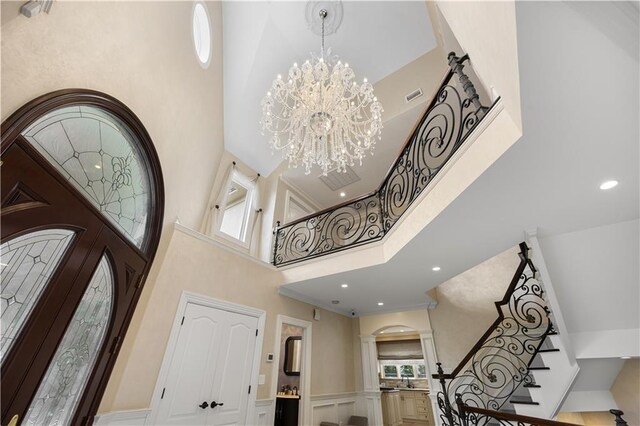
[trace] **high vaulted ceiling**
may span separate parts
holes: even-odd
[[[283,286],[286,292],[307,301],[348,313],[352,307],[362,314],[404,310],[427,305],[426,291],[516,244],[524,239],[524,231],[537,228],[542,238],[636,219],[626,227],[637,230],[639,212],[639,76],[638,48],[639,32],[637,9],[615,3],[517,2],[516,7],[524,136],[388,263]],[[635,238],[619,239],[619,244],[599,245],[602,240],[594,239],[588,247],[574,247],[578,250],[592,249],[588,256],[566,256],[581,263],[578,268],[602,268],[609,280],[602,282],[601,275],[585,273],[568,280],[579,293],[581,286],[601,290],[592,292],[587,300],[579,299],[583,315],[589,315],[595,303],[637,313],[638,242],[636,230]],[[600,191],[599,184],[608,179],[616,179],[621,183],[611,191]],[[610,250],[610,256],[595,256],[597,250]],[[636,262],[619,262],[635,255]],[[614,285],[617,291],[607,292],[608,285]],[[332,300],[344,300],[338,305],[328,304]],[[341,283],[349,283],[347,290],[340,287]],[[432,271],[433,266],[441,266],[441,271]],[[592,265],[596,257],[602,264]],[[615,327],[634,328],[633,324]]]
[[[278,74],[285,75],[294,62],[301,63],[320,50],[320,37],[307,28],[306,14],[307,2],[299,1],[270,2],[223,2],[224,112],[225,148],[261,174],[268,175],[280,164],[282,158],[279,151],[272,155],[267,136],[262,136],[260,124],[261,112],[260,102]],[[326,37],[326,46],[354,69],[358,80],[365,78],[374,83],[409,63],[437,46],[425,2],[375,1],[346,1],[342,4],[344,16],[337,32]],[[335,2],[313,2],[328,5],[330,12]],[[386,167],[392,163],[389,156]],[[387,135],[396,141],[398,137]],[[315,173],[310,179],[318,179]]]

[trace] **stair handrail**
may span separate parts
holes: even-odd
[[[448,56],[448,69],[438,89],[419,118],[396,159],[378,188],[372,192],[282,225],[278,221],[274,230],[272,264],[276,266],[283,266],[381,240],[397,222],[433,179],[497,102],[498,97],[489,108],[483,105],[474,85],[463,69],[469,58],[467,54],[459,57],[452,51]],[[459,89],[452,81],[453,76],[458,76]]]
[[[437,363],[438,373],[431,376],[440,381],[442,391],[438,393],[438,401],[444,419],[451,422],[453,409],[451,402],[459,393],[466,405],[497,410],[510,398],[519,386],[533,383],[529,371],[532,362],[548,334],[553,332],[553,327],[549,316],[550,312],[543,298],[544,291],[536,279],[537,270],[529,256],[529,247],[522,241],[519,254],[521,261],[501,301],[494,302],[499,316],[451,373],[444,373],[441,363]],[[505,317],[505,306],[513,316]],[[519,336],[524,336],[521,342]]]

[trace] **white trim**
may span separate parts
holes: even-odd
[[[150,409],[144,409],[140,410],[132,410],[101,413],[95,416],[93,424],[96,426],[121,425],[121,426],[128,425],[126,426],[144,425],[148,416],[150,413]]]
[[[176,312],[169,340],[166,347],[161,367],[152,396],[150,411],[145,424],[153,425],[157,424],[157,419],[162,392],[167,379],[172,358],[179,336],[183,316],[189,303],[197,304],[203,306],[258,318],[258,335],[254,350],[254,357],[251,375],[251,388],[255,390],[248,397],[245,421],[254,417],[256,396],[258,387],[258,378],[264,335],[266,312],[263,310],[234,303],[186,291],[183,291]]]
[[[312,344],[312,323],[307,321],[279,314],[276,323],[274,353],[274,362],[275,370],[272,375],[271,392],[270,394],[275,397],[277,393],[278,372],[280,360],[280,352],[282,329],[282,324],[288,324],[303,328],[302,342],[303,360],[300,377],[301,389],[300,387],[301,401],[300,414],[298,420],[298,425],[309,425],[311,418],[310,400],[311,386],[311,376],[312,366],[311,362]]]
[[[207,235],[194,230],[183,225],[176,221],[174,224],[174,229],[199,240],[211,245],[242,257],[243,258],[273,271],[277,271],[277,268],[270,264],[248,254],[247,253],[236,248],[223,243]]]

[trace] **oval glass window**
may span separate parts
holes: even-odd
[[[205,5],[199,2],[194,5],[192,20],[193,40],[196,54],[201,65],[206,68],[209,64],[211,57],[211,30],[209,17]]]
[[[119,119],[107,112],[94,106],[82,105],[58,108],[40,118],[21,133],[50,163],[126,237],[138,247],[142,247],[146,237],[150,202],[148,166],[138,147],[140,144],[129,130]]]

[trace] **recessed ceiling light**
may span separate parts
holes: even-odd
[[[348,284],[345,283],[340,285],[342,286],[340,287],[344,288],[348,288]]]
[[[438,266],[434,266],[432,269],[432,271],[439,271],[442,269]]]
[[[621,356],[620,359],[625,360],[631,359],[631,356]]]
[[[406,330],[401,329],[400,332],[404,332]]]
[[[618,185],[619,182],[616,180],[609,180],[602,183],[599,188],[602,190],[606,190],[611,189]]]
[[[381,331],[380,334],[384,334],[384,331]]]
[[[385,304],[382,302],[378,302],[377,304],[378,306],[382,306]]]
[[[97,169],[101,169],[101,165],[96,164],[96,165],[93,166]]]
[[[346,193],[344,192],[340,192],[340,197],[345,197],[346,195]]]

